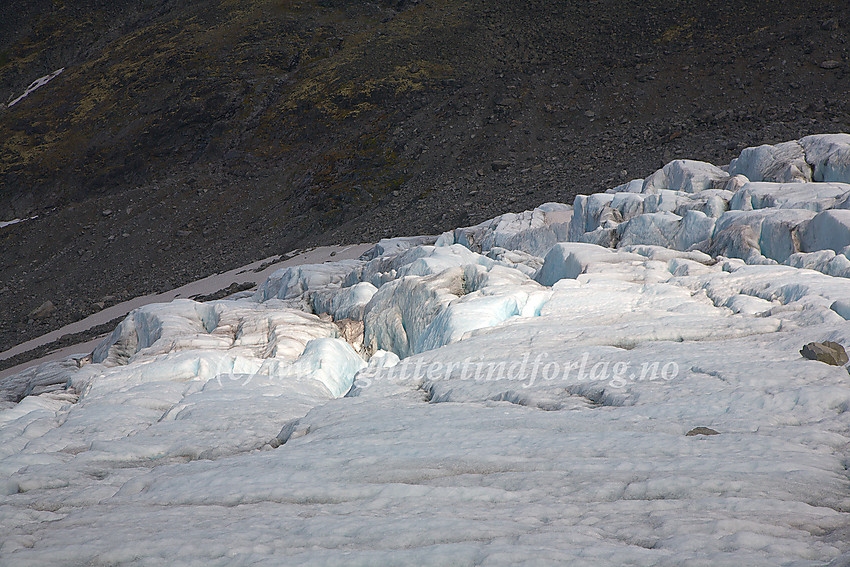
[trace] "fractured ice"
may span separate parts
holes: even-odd
[[[384,239],[359,260],[296,266],[277,271],[251,296],[205,303],[183,300],[136,309],[88,356],[43,364],[0,382],[0,477],[1,559],[11,564],[349,564],[474,565],[562,564],[607,565],[842,565],[850,562],[850,482],[847,452],[850,441],[850,377],[846,369],[804,359],[798,349],[812,341],[850,342],[850,135],[835,134],[746,149],[727,167],[682,159],[605,193],[577,196],[573,206],[553,202],[432,237]],[[720,435],[685,436],[700,425]]]

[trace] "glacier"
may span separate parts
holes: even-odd
[[[34,366],[0,382],[0,564],[231,565],[755,565],[836,566],[850,564],[850,375],[847,368],[805,359],[799,351],[808,342],[832,341],[850,347],[850,134],[828,134],[746,149],[727,166],[677,159],[647,177],[564,204],[551,203],[438,235],[383,239],[358,259],[294,265],[276,271],[255,290],[207,303],[184,299],[138,307],[91,351]]]

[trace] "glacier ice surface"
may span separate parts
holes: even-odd
[[[12,565],[75,564],[158,565],[206,564],[613,565],[844,565],[850,560],[850,478],[846,472],[850,431],[850,380],[846,369],[804,359],[798,351],[807,342],[828,340],[850,345],[850,199],[850,135],[835,134],[746,149],[726,168],[684,159],[604,193],[577,196],[573,206],[550,203],[435,236],[383,240],[358,260],[291,267],[274,273],[252,296],[206,303],[181,300],[132,311],[90,354],[34,367],[0,382],[0,563]],[[697,426],[710,427],[720,435],[685,436]]]

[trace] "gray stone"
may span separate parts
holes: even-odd
[[[32,311],[27,316],[32,319],[40,319],[45,318],[53,314],[56,310],[56,308],[52,301],[48,300]]]
[[[685,436],[709,435],[718,435],[719,432],[710,428],[701,426],[694,428],[687,432]]]
[[[839,28],[839,23],[838,19],[833,17],[834,18],[829,18],[821,22],[821,29],[827,31],[837,31]]]

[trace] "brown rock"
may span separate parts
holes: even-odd
[[[828,364],[838,366],[842,366],[848,362],[848,356],[843,346],[837,343],[829,341],[821,342],[816,342],[808,343],[802,348],[800,352],[803,357],[810,360],[816,360]]]

